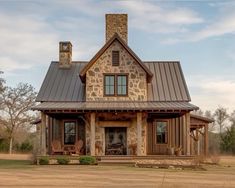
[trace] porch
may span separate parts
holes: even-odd
[[[192,144],[190,138],[191,133],[190,120],[190,113],[174,112],[169,113],[163,112],[159,113],[137,112],[100,112],[78,113],[56,113],[42,113],[41,127],[39,131],[41,154],[44,155],[48,154],[51,155],[71,155],[75,154],[80,155],[105,156],[155,156],[159,155],[166,156],[175,156],[176,150],[180,150],[180,155],[185,156],[196,155],[192,151]],[[60,150],[56,152],[53,148],[53,142],[58,141],[60,146]],[[82,142],[79,152],[75,151],[76,145],[79,141]]]

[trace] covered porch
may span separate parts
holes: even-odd
[[[59,154],[74,154],[69,151],[74,149],[77,142],[81,140],[83,144],[79,153],[80,155],[103,156],[109,155],[130,156],[165,155],[174,155],[173,148],[180,150],[182,155],[190,156],[190,111],[197,108],[189,103],[159,102],[101,102],[88,102],[84,103],[42,103],[35,108],[41,111],[40,144],[41,155],[51,154],[58,154],[53,151],[52,147],[55,140],[59,140],[62,151]]]

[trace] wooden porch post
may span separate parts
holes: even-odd
[[[93,112],[92,114],[91,112],[90,121],[90,130],[91,128],[90,133],[90,152],[91,156],[95,156],[95,118],[96,114]]]
[[[196,141],[197,151],[196,155],[200,155],[200,150],[199,137],[199,133],[198,129],[199,129],[197,126],[196,131]]]
[[[207,156],[208,154],[208,124],[205,124],[204,131],[204,155]]]
[[[187,113],[186,116],[186,155],[188,155],[189,157],[190,153],[190,113]]]
[[[141,156],[142,155],[141,151],[142,141],[142,114],[141,112],[137,112],[137,156]]]
[[[42,112],[41,113],[41,122],[40,137],[40,154],[42,155],[46,155],[46,114]]]

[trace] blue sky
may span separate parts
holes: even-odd
[[[104,45],[105,37],[105,13],[128,13],[129,37],[128,44],[137,54],[143,60],[180,60],[193,103],[205,110],[213,110],[220,105],[227,107],[231,111],[235,109],[235,17],[235,1],[230,0],[218,1],[169,1],[127,1],[129,0],[115,1],[110,0],[102,1],[76,1],[62,0],[52,1],[12,0],[8,1],[0,0],[0,37],[1,41],[0,50],[0,70],[4,71],[4,77],[9,85],[14,86],[20,82],[26,82],[32,84],[38,91],[40,87],[51,60],[58,60],[58,47],[59,41],[70,40],[73,45],[73,60],[90,60],[95,53]]]

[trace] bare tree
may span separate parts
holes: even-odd
[[[2,99],[2,106],[0,116],[0,123],[4,126],[9,139],[9,151],[10,155],[12,153],[13,141],[15,132],[21,127],[28,126],[33,119],[34,119],[34,115],[30,109],[35,103],[36,93],[34,89],[31,85],[27,84],[20,83],[14,88],[10,87],[6,87],[2,93],[0,94]]]
[[[221,136],[227,121],[229,117],[229,115],[226,108],[224,108],[220,106],[220,107],[217,108],[214,114],[215,123],[218,125],[219,129],[220,136]]]
[[[204,116],[210,119],[214,119],[213,113],[209,110],[206,110],[204,114]],[[210,129],[208,130],[212,132],[215,131],[215,122],[211,122],[213,123],[210,123],[208,128]]]

